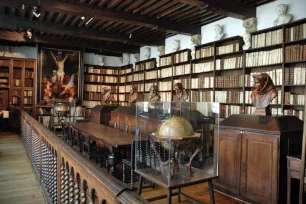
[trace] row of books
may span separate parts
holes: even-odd
[[[119,93],[124,93],[129,92],[129,90],[125,88],[127,87],[125,86],[118,86],[118,89]]]
[[[237,76],[216,76],[215,78],[216,82],[215,87],[218,88],[232,88],[243,87],[243,75],[239,76],[235,75]]]
[[[25,87],[33,87],[33,79],[31,78],[26,78],[24,84],[25,82],[24,86],[25,84]]]
[[[133,80],[133,75],[127,75],[126,78],[126,82],[132,82]]]
[[[103,76],[99,75],[85,74],[84,77],[84,81],[87,82],[101,82],[103,80]]]
[[[127,74],[132,72],[132,68],[128,68],[124,69],[120,69],[119,71],[119,74],[122,75]]]
[[[282,29],[277,29],[279,30],[270,31],[265,33],[254,35],[252,35],[252,48],[258,48],[262,47],[269,46],[282,43],[283,41],[283,34]]]
[[[144,90],[144,84],[142,83],[140,84],[134,84],[137,86],[138,90],[138,92],[143,92]]]
[[[202,90],[194,91],[192,90],[190,94],[191,100],[191,101],[198,102],[213,102],[213,91],[200,91]]]
[[[288,110],[284,110],[284,115],[290,115],[298,117],[300,120],[304,120],[305,119],[304,116],[304,111],[299,110],[295,110],[289,109]]]
[[[13,72],[13,77],[20,78],[21,78],[22,74],[22,70],[20,69],[14,69]]]
[[[242,112],[242,108],[241,106],[231,105],[220,105],[220,113],[219,117],[222,118],[226,118],[230,116],[230,115],[237,114],[241,114]]]
[[[32,105],[33,103],[33,98],[31,97],[24,97],[24,105]]]
[[[283,57],[282,48],[278,48],[280,49],[274,49],[269,51],[265,51],[249,53],[246,54],[246,67],[250,67],[257,66],[267,65],[281,63],[283,62]]]
[[[285,92],[284,95],[284,104],[289,105],[304,105],[305,103],[305,95],[298,94],[287,92]]]
[[[171,92],[162,92],[160,93],[161,99],[161,101],[171,101]]]
[[[160,76],[160,78],[172,77],[172,68],[166,68],[164,69],[158,70],[158,76]]]
[[[215,102],[224,103],[243,103],[243,92],[227,91],[216,91],[215,94]]]
[[[191,70],[191,68],[190,64],[186,64],[186,65],[175,66],[173,71],[173,75],[176,76],[181,75],[190,74]]]
[[[283,84],[283,80],[282,78],[283,76],[282,69],[276,69],[269,71],[255,72],[251,72],[251,74],[249,75],[245,75],[245,86],[248,87],[253,87],[254,85],[254,80],[253,75],[259,74],[262,73],[267,73],[270,77],[273,82],[274,85],[278,86]]]
[[[232,69],[237,68],[242,68],[243,66],[243,60],[242,56],[238,57],[223,59],[217,59],[216,62],[216,70]]]
[[[290,62],[301,61],[306,60],[306,44],[304,45],[295,45],[287,46],[285,49],[285,60],[286,62]]]
[[[0,72],[0,77],[9,77],[9,73],[7,72]]]
[[[34,71],[26,69],[25,72],[25,78],[34,78]]]
[[[304,67],[296,67],[294,68],[285,68],[285,75],[284,84],[287,85],[305,85],[306,83],[306,68]]]
[[[117,86],[113,86],[99,85],[85,84],[84,86],[84,90],[90,92],[104,92],[104,89],[109,89],[116,90],[117,88]]]
[[[172,85],[171,81],[161,81],[163,82],[158,82],[158,86],[160,91],[171,91],[172,89]]]
[[[182,83],[183,87],[186,89],[190,89],[190,78],[179,78],[181,79],[177,79],[173,81],[173,85],[175,85],[177,83]]]
[[[8,83],[8,79],[0,79],[0,83]]]
[[[127,101],[126,98],[125,94],[119,94],[118,96],[118,100],[121,101]]]
[[[160,60],[160,66],[165,66],[173,64],[172,63],[172,57],[170,56],[166,56],[168,57],[161,57]]]
[[[18,96],[14,95],[13,97],[12,95],[12,105],[20,105],[20,96]]]
[[[178,63],[185,62],[189,60],[189,52],[187,51],[184,52],[175,54],[174,57],[174,63]]]
[[[154,83],[145,83],[145,92],[151,91],[150,90],[150,89],[153,85],[157,85]]]
[[[191,84],[191,88],[193,89],[204,88],[213,88],[214,86],[214,77],[202,77],[202,76],[198,78],[192,78]]]
[[[147,80],[156,79],[157,78],[157,74],[158,72],[154,70],[154,71],[145,72],[145,79]]]
[[[288,28],[286,28],[286,42],[298,40],[305,39],[306,37],[306,23],[305,23],[303,24],[302,24]]]
[[[15,78],[14,77],[13,84],[14,86],[19,87],[21,86],[21,79]]]
[[[217,47],[216,50],[216,54],[219,55],[230,53],[237,52],[239,51],[239,42],[235,42],[235,43],[227,45]]]
[[[25,91],[24,92],[24,97],[32,97],[33,93],[33,91],[27,90]]]
[[[211,62],[207,62],[203,63],[193,64],[193,73],[199,73],[213,71],[214,69],[214,63],[212,60]]]
[[[154,61],[152,61],[141,63],[135,65],[135,71],[139,71],[149,69],[155,68],[156,67],[155,63],[155,59]]]
[[[112,69],[102,68],[104,67],[100,68],[89,67],[85,68],[85,72],[89,73],[102,74],[114,75],[118,75],[119,71],[118,73],[118,69]]]
[[[119,76],[119,83],[125,83],[126,81],[126,77],[125,76],[121,76],[120,78]]]
[[[214,47],[203,47],[197,50],[196,51],[196,59],[197,59],[213,56],[214,54]]]
[[[144,73],[143,72],[141,73],[137,73],[133,74],[133,81],[143,81],[144,79]]]

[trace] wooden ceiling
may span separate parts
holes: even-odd
[[[255,16],[256,11],[255,7],[274,0],[160,0],[0,0],[0,40],[23,41],[24,32],[30,28],[34,36],[32,40],[36,43],[85,48],[104,50],[109,52],[124,53],[135,53],[139,52],[140,46],[149,45],[157,46],[164,44],[165,38],[178,34],[185,34],[189,35],[200,34],[201,26],[229,16],[236,18],[243,19]],[[37,18],[33,13],[33,6],[38,6],[37,12],[41,15]]]

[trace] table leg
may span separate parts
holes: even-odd
[[[143,183],[143,177],[141,176],[139,176],[139,180],[137,192],[138,195],[142,195],[141,194]]]
[[[111,173],[113,176],[116,169],[116,158],[114,153],[113,152],[109,152],[111,153],[108,155],[108,165],[110,168],[111,169],[107,171],[111,172]]]
[[[167,198],[167,204],[171,204],[172,202],[172,189],[168,189]]]
[[[178,202],[181,202],[181,188],[178,188]]]
[[[287,172],[287,204],[290,204],[291,202],[291,173],[289,169]]]
[[[213,187],[212,180],[209,180],[208,183],[209,187],[210,199],[210,204],[215,204],[214,196],[214,192]]]

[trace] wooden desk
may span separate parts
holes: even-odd
[[[90,136],[90,138],[96,142],[98,146],[105,146],[109,149],[110,153],[108,161],[108,163],[110,166],[112,174],[115,170],[116,161],[115,156],[117,152],[118,148],[130,146],[135,139],[135,135],[118,130],[104,125],[98,124],[91,122],[80,122],[78,123],[71,123],[71,126],[78,130],[80,132],[86,133],[86,134]]]

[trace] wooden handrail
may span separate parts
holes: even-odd
[[[51,131],[42,125],[26,112],[22,112],[21,117],[21,130],[24,143],[27,151],[30,157],[37,176],[43,190],[48,201],[52,203],[74,203],[78,200],[78,203],[86,203],[86,199],[90,203],[148,203],[147,201],[129,190],[129,187],[125,184],[114,178],[103,169],[99,168],[92,162],[78,153],[57,136]]]

